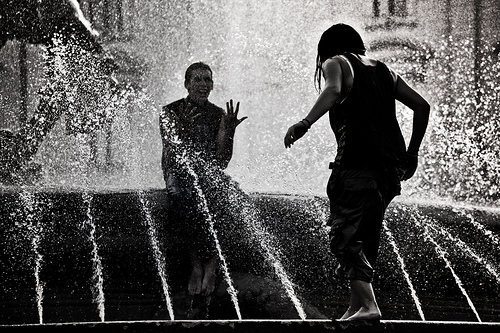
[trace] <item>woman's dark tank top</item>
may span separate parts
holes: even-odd
[[[396,117],[395,94],[394,80],[387,66],[378,60],[376,66],[370,66],[363,64],[354,54],[345,54],[352,66],[354,74],[354,79],[352,87],[347,97],[341,104],[337,104],[329,112],[331,126],[337,140],[338,145],[336,158],[332,168],[339,169],[351,169],[390,170],[401,174],[405,168],[406,145]]]

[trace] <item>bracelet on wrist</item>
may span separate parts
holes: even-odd
[[[307,118],[305,118],[300,121],[305,125],[307,129],[310,129],[312,124],[311,123]]]

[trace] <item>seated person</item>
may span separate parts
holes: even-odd
[[[208,226],[199,201],[200,197],[194,185],[195,180],[205,183],[209,170],[217,172],[226,168],[232,156],[235,128],[248,117],[238,118],[239,102],[234,106],[232,100],[226,104],[226,111],[210,102],[208,98],[213,88],[212,70],[207,64],[200,62],[191,64],[186,71],[184,85],[188,92],[188,96],[163,107],[160,116],[160,127],[163,145],[162,167],[168,195],[176,213],[177,220],[183,220],[181,224],[177,221],[181,232],[189,236],[187,244],[191,267],[191,273],[188,285],[188,294],[208,296],[214,291],[218,261],[213,238],[208,232]],[[222,207],[209,198],[215,198],[214,191],[220,191],[217,186],[203,187],[204,195],[209,196],[208,209],[216,213]]]

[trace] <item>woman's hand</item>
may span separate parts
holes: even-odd
[[[406,169],[404,176],[403,174],[402,180],[405,181],[411,178],[415,174],[418,164],[418,155],[415,153],[412,154],[408,153],[406,155],[407,167],[407,171]]]
[[[289,128],[285,136],[284,140],[285,148],[290,148],[294,143],[296,141],[302,137],[308,131],[308,127],[304,121],[300,121]]]

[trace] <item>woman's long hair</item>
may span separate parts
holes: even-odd
[[[342,23],[340,23],[332,26],[323,33],[318,44],[318,51],[316,61],[315,81],[317,85],[317,89],[320,93],[321,89],[322,65],[324,61],[334,56],[346,53],[352,53],[364,55],[366,50],[362,38],[356,30],[350,26]]]

